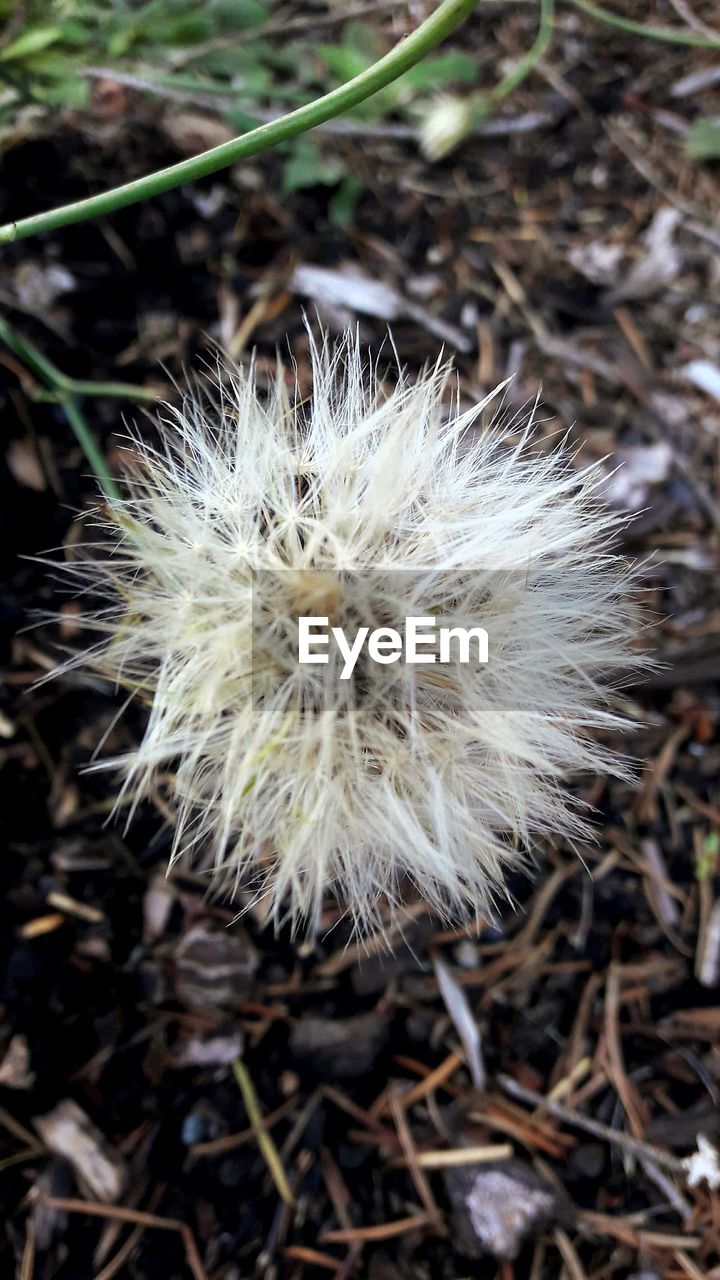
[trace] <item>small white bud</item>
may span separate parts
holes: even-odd
[[[422,122],[420,135],[421,149],[425,158],[433,162],[441,159],[451,152],[465,137],[472,127],[474,120],[474,114],[470,97],[443,96],[434,102]]]

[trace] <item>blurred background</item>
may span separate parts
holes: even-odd
[[[240,1280],[249,1277],[587,1278],[720,1276],[720,1059],[718,854],[720,850],[720,590],[720,27],[712,0],[648,0],[612,9],[646,32],[614,26],[578,0],[558,2],[549,43],[513,90],[497,92],[537,40],[535,0],[484,0],[449,42],[360,108],[274,151],[110,217],[11,245],[0,252],[2,661],[1,774],[0,1204],[2,1274],[24,1280]],[[113,725],[121,700],[103,684],[73,677],[37,686],[65,646],[78,646],[77,602],[58,592],[39,554],[69,554],[81,535],[74,516],[98,501],[98,488],[72,429],[79,419],[118,471],[124,418],[141,424],[150,399],[166,397],[218,344],[238,361],[256,350],[261,384],[275,369],[276,350],[296,361],[301,388],[310,391],[304,310],[334,333],[354,324],[374,353],[392,336],[401,360],[414,371],[443,350],[454,357],[467,403],[513,372],[509,408],[519,411],[541,391],[537,449],[567,431],[581,463],[606,457],[606,501],[632,518],[622,535],[628,555],[647,560],[647,604],[659,620],[645,639],[663,666],[623,696],[639,727],[623,744],[642,764],[634,785],[586,777],[571,785],[596,808],[597,845],[543,850],[538,877],[515,877],[510,904],[478,929],[447,929],[415,903],[391,953],[350,943],[339,909],[328,902],[328,935],[312,949],[272,935],[257,910],[232,923],[238,906],[205,898],[205,880],[185,866],[164,877],[174,813],[162,786],[129,829],[105,824],[114,799],[110,776],[82,772],[104,731],[108,755],[130,746],[143,726],[138,709]],[[110,187],[218,144],[344,82],[389,50],[433,9],[423,2],[0,0],[0,220],[9,221]],[[61,609],[58,625],[33,626],[38,610]]]

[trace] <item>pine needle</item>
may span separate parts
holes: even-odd
[[[271,1134],[265,1127],[256,1092],[247,1068],[239,1058],[233,1062],[233,1072],[241,1092],[246,1112],[261,1152],[277,1190],[282,1199],[290,1206],[294,1206],[294,1198],[278,1152]]]

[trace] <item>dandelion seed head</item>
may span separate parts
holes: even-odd
[[[447,155],[466,137],[474,123],[472,103],[469,97],[462,98],[457,96],[443,95],[433,102],[421,123],[421,147],[424,157],[433,162],[439,161]]]
[[[540,454],[528,450],[529,434],[486,419],[502,399],[497,391],[466,412],[447,397],[449,369],[440,362],[412,382],[401,374],[388,390],[351,335],[337,345],[312,342],[313,396],[300,406],[281,367],[268,393],[259,394],[254,368],[221,371],[213,402],[195,393],[163,413],[159,446],[136,437],[137,460],[120,501],[112,501],[99,552],[70,566],[71,575],[106,598],[88,623],[102,631],[101,642],[79,658],[147,701],[149,712],[143,740],[116,764],[135,803],[169,775],[177,814],[172,858],[213,851],[215,881],[225,893],[252,886],[276,919],[316,933],[327,892],[337,894],[359,934],[387,923],[414,891],[448,917],[487,911],[512,870],[542,838],[585,839],[588,822],[562,779],[569,774],[623,767],[600,739],[622,723],[602,681],[629,661],[637,624],[627,599],[631,572],[612,550],[613,518],[597,500],[598,469],[578,471],[563,448]],[[332,653],[326,666],[302,666],[297,659],[297,616],[318,614],[351,631],[362,622],[386,628],[409,614],[480,620],[491,638],[488,665],[371,666],[364,655],[346,682]]]

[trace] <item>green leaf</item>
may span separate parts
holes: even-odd
[[[107,52],[109,56],[113,58],[123,56],[135,41],[138,33],[136,28],[130,26],[116,31],[111,34],[107,42]]]
[[[261,98],[271,96],[273,84],[273,78],[269,70],[260,63],[256,63],[253,67],[249,69],[234,80],[232,87],[235,92],[248,98],[256,101]],[[290,100],[294,100],[295,96]]]
[[[359,50],[374,62],[387,50],[387,46],[380,36],[376,28],[365,22],[357,20],[350,20],[343,26],[341,44],[348,48]]]
[[[231,47],[211,49],[206,53],[193,58],[192,65],[207,74],[228,79],[232,81],[242,78],[243,82],[248,74],[260,73],[270,81],[272,77],[265,55],[264,42],[256,41],[248,48],[235,48]]]
[[[703,119],[695,122],[690,128],[686,137],[685,148],[688,157],[695,160],[703,160],[720,158],[720,120]]]
[[[154,22],[148,25],[143,34],[142,42],[157,48],[179,47],[190,46],[211,39],[214,33],[212,25],[207,17],[200,14],[188,14],[183,16]]]
[[[294,147],[284,168],[283,179],[283,188],[287,194],[318,185],[335,185],[341,181],[346,173],[345,168],[339,160],[324,157],[314,142],[306,137],[302,137]]]
[[[474,84],[478,81],[480,72],[476,58],[461,52],[450,52],[423,60],[399,78],[396,84],[412,90],[412,92],[439,91],[451,88],[459,82],[465,84]]]
[[[241,31],[264,24],[268,20],[270,15],[268,7],[259,0],[212,0],[208,7],[208,14],[221,33],[231,33],[235,31]]]
[[[9,45],[0,51],[0,61],[19,60],[46,48],[57,41],[61,37],[62,29],[57,26],[34,27],[25,32]]]
[[[251,114],[239,108],[235,108],[232,110],[224,113],[224,117],[230,126],[235,130],[238,135],[248,132],[257,127],[259,123],[258,119]]]
[[[76,21],[68,21],[63,23],[60,29],[60,38],[63,44],[84,47],[88,46],[92,41],[93,37],[93,33],[90,27],[83,23]]]
[[[354,219],[357,203],[363,188],[359,180],[351,174],[346,174],[338,190],[331,198],[329,205],[329,216],[332,224],[341,228],[347,227]]]
[[[317,51],[323,60],[327,68],[335,74],[342,83],[360,74],[374,62],[372,56],[359,49],[340,45],[320,45]]]
[[[57,104],[76,109],[87,106],[90,100],[90,85],[83,78],[66,76],[63,80],[59,75],[48,87],[36,89],[36,96],[48,104]]]
[[[74,66],[72,61],[61,49],[49,49],[38,53],[26,59],[24,70],[29,79],[35,78],[46,79],[69,78],[74,76]]]

